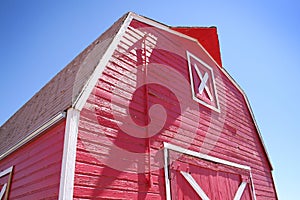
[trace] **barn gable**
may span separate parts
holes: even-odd
[[[254,184],[261,184],[263,189],[258,189],[256,195],[262,198],[274,198],[272,177],[269,170],[272,169],[257,126],[247,99],[244,93],[241,89],[224,69],[218,65],[221,61],[217,51],[211,52],[218,61],[217,63],[199,42],[199,38],[195,39],[186,35],[172,29],[166,26],[131,13],[120,30],[121,34],[116,37],[106,62],[100,63],[97,73],[90,82],[76,106],[81,112],[79,117],[77,151],[74,186],[74,197],[79,198],[94,197],[103,193],[102,197],[107,198],[113,194],[120,198],[124,198],[124,181],[133,188],[126,193],[131,198],[138,198],[142,195],[136,185],[141,186],[143,191],[147,191],[147,184],[151,185],[153,180],[154,188],[148,188],[153,198],[160,198],[156,190],[161,190],[163,174],[161,170],[148,173],[144,179],[134,178],[130,171],[140,172],[139,167],[139,155],[136,151],[148,151],[157,155],[162,148],[162,143],[157,141],[168,141],[175,144],[213,157],[213,162],[221,158],[220,164],[228,162],[234,166],[249,169],[248,165],[256,171],[253,175]],[[193,83],[192,78],[197,72],[195,65],[199,66],[203,65],[202,70],[211,77],[215,77],[215,82],[210,85],[201,87],[207,98],[214,102],[220,101],[220,105],[201,102],[195,94],[192,99],[201,104],[200,117],[202,121],[189,114],[197,114],[189,110],[198,109],[190,105],[196,103],[186,99],[192,96],[190,90],[194,88],[184,87]],[[164,112],[153,105],[161,104],[166,108],[172,119],[163,120]],[[180,122],[186,126],[178,138],[172,134],[183,127],[178,126],[181,117],[190,122]],[[139,141],[135,138],[154,137],[157,127],[162,128],[161,136],[153,139]],[[132,168],[127,163],[115,158],[120,157],[126,160],[128,155],[137,166]],[[196,136],[189,134],[199,128],[190,124],[194,120],[201,123]],[[153,164],[156,168],[159,164],[154,162],[147,165],[147,159],[144,159],[145,170],[150,170]],[[156,87],[157,81],[166,88],[170,88],[171,92]],[[170,68],[163,69],[167,64],[182,74],[184,79]],[[218,91],[209,95],[207,90],[212,91],[215,84]],[[255,192],[251,186],[247,189],[250,196]],[[145,80],[155,86],[144,86]],[[157,70],[152,64],[154,63],[161,67]],[[120,148],[127,150],[125,154],[120,152]],[[95,171],[86,175],[86,170]],[[200,82],[205,80],[203,73]],[[186,65],[190,65],[190,71],[187,70]],[[179,104],[181,108],[172,108]],[[242,167],[234,163],[243,163]],[[178,86],[170,86],[170,82]],[[161,124],[167,122],[167,127]],[[183,82],[188,79],[191,83]],[[104,175],[108,180],[102,179]],[[136,154],[130,154],[132,150]],[[214,47],[219,46],[216,42]],[[112,184],[108,185],[105,180]],[[127,176],[133,178],[128,180]],[[138,88],[143,88],[138,92]],[[121,191],[117,192],[118,187]]]
[[[107,56],[105,62],[99,62],[99,64],[95,70],[93,75],[90,77],[89,81],[86,85],[80,96],[74,104],[74,108],[81,110],[86,102],[87,99],[91,93],[103,71],[105,70],[106,64],[116,48],[118,48],[119,43],[129,24],[133,19],[148,24],[145,26],[152,26],[165,31],[179,36],[187,39],[197,44],[218,67],[224,76],[226,76],[230,82],[239,92],[246,105],[247,112],[251,115],[251,119],[252,119],[259,138],[267,158],[269,165],[272,170],[272,166],[261,135],[253,114],[252,110],[247,97],[245,93],[241,88],[230,75],[222,66],[221,56],[219,48],[219,43],[215,27],[205,28],[201,27],[199,28],[195,27],[191,28],[185,27],[170,27],[160,23],[144,17],[137,15],[133,13],[129,13],[127,17],[119,31],[117,36],[114,39],[108,50],[107,50],[105,55]]]
[[[161,166],[167,157],[165,152],[170,151],[170,158],[181,152],[189,153],[174,162],[171,174],[177,176],[175,168],[181,165],[182,172],[180,177],[193,182],[191,177],[184,172],[183,166],[195,165],[194,161],[202,166],[212,165],[208,160],[221,165],[214,165],[215,168],[224,168],[228,176],[237,167],[245,177],[250,177],[252,185],[244,186],[251,197],[255,191],[257,196],[276,199],[271,172],[272,167],[246,96],[242,90],[222,67],[216,28],[202,28],[170,27],[132,13],[127,13],[78,56],[0,128],[0,139],[6,143],[0,144],[0,161],[39,134],[52,125],[51,121],[66,112],[66,119],[59,194],[59,199],[83,198],[100,196],[106,198],[113,196],[117,198],[169,198],[172,192],[168,191],[166,169]],[[143,168],[138,161],[135,166],[127,166],[126,160],[142,158]],[[194,160],[205,158],[205,162]],[[254,185],[259,185],[258,189],[254,191]],[[120,148],[128,151],[119,153]],[[230,167],[223,167],[224,163]],[[154,165],[155,170],[151,170]]]

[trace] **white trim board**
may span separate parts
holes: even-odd
[[[207,155],[208,154],[203,154],[199,152],[194,151],[183,148],[169,143],[164,142],[164,148],[169,149],[167,150],[172,150],[180,153],[192,156],[197,158],[202,159],[216,163],[217,163],[233,167],[246,170],[251,171],[251,169],[249,166],[243,165],[236,163],[232,162],[222,159]]]
[[[48,129],[57,123],[62,119],[65,118],[65,112],[60,112],[57,114],[49,120],[40,126],[40,127],[33,131],[24,138],[18,142],[1,155],[0,156],[0,160],[4,159],[6,157],[21,147],[29,142],[34,139]]]
[[[12,172],[13,168],[13,166],[10,167],[0,172],[0,178]]]
[[[66,129],[65,127],[64,144],[62,162],[61,170],[59,194],[59,200],[72,200],[73,198],[74,180],[75,172],[76,152],[77,144],[78,126],[80,114],[80,111],[76,110],[77,109],[70,108],[67,112]]]
[[[187,149],[168,143],[164,142],[164,172],[165,176],[166,192],[166,198],[167,200],[171,200],[171,186],[169,174],[169,153],[168,151],[170,150],[187,155],[212,162],[221,164],[249,171],[250,177],[251,187],[254,200],[256,200],[255,190],[252,177],[251,169],[249,166],[243,165],[229,161],[211,156]]]

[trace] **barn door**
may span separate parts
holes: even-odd
[[[169,166],[164,170],[168,170],[167,176],[169,176],[169,199],[175,200],[178,199],[185,199],[220,200],[251,200],[255,199],[252,188],[253,188],[250,172],[246,167],[240,169],[238,165],[234,166],[226,165],[231,162],[221,162],[223,160],[217,159],[218,162],[203,159],[196,156],[187,154],[187,151],[183,154],[177,151],[169,150],[167,156],[164,157],[168,159]],[[199,155],[200,154],[195,152],[195,155]]]

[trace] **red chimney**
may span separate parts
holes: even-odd
[[[222,67],[222,63],[221,58],[220,49],[217,31],[217,27],[171,27],[171,29],[172,29],[179,32],[194,38],[198,40],[199,42],[206,50],[218,64],[221,68]]]

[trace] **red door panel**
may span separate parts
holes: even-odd
[[[185,155],[176,160],[172,162],[169,168],[169,172],[171,181],[171,191],[172,199],[206,199],[205,196],[210,200],[232,200],[236,199],[245,200],[252,200],[249,171],[223,165],[224,164],[218,164],[188,156]],[[238,192],[240,193],[239,197],[236,197]],[[205,197],[201,198],[201,193]],[[185,178],[184,174],[188,173]]]

